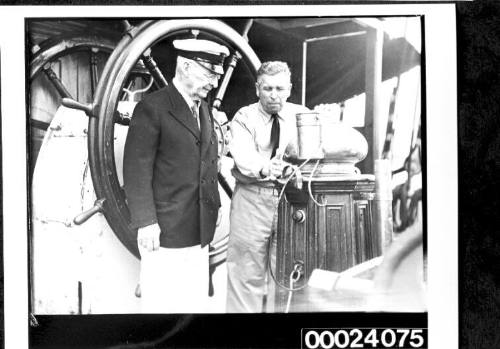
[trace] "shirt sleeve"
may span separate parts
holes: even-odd
[[[232,138],[229,147],[232,156],[236,166],[241,173],[246,176],[256,178],[260,178],[260,172],[267,161],[258,151],[254,136],[255,131],[249,121],[249,117],[257,117],[257,115],[249,115],[248,111],[244,109],[240,109],[235,115],[231,123],[231,132]]]

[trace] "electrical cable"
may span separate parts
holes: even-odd
[[[309,177],[308,185],[308,189],[309,195],[311,199],[317,206],[321,207],[325,207],[327,205],[327,201],[323,204],[320,203],[315,200],[313,195],[312,192],[312,179],[315,172],[319,164],[320,160],[317,160],[317,161]]]
[[[293,288],[293,284],[290,288],[280,283],[276,278],[273,271],[271,263],[271,256],[272,242],[276,233],[275,231],[272,231],[268,242],[267,249],[267,264],[269,273],[272,279],[275,283],[277,285],[281,288],[287,291],[291,292],[303,289],[303,288],[307,287],[307,283],[297,288]],[[286,200],[286,196],[284,194],[285,189],[287,185],[291,179],[306,163],[310,161],[311,158],[309,158],[304,161],[297,167],[294,170],[284,183],[278,198],[278,206],[284,196]],[[299,276],[297,280],[301,277]]]

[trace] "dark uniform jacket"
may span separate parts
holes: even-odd
[[[213,125],[213,118],[206,102],[202,101],[199,114],[200,122],[200,130],[187,104],[174,85],[170,85],[145,97],[135,108],[127,136],[124,153],[124,187],[131,216],[131,228],[143,227],[157,222],[161,229],[160,246],[172,248],[186,247],[200,244],[204,246],[213,239],[220,202],[217,179],[217,140]]]

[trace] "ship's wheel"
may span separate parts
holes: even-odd
[[[211,100],[213,110],[219,109],[234,68],[241,59],[254,77],[260,65],[260,61],[246,40],[246,34],[250,28],[251,20],[247,24],[242,35],[221,21],[204,19],[194,20],[170,20],[146,21],[136,26],[132,26],[125,20],[126,33],[118,44],[109,58],[103,71],[92,103],[86,104],[67,98],[63,99],[63,105],[82,110],[89,116],[88,139],[88,147],[92,179],[97,199],[94,207],[76,218],[77,223],[81,224],[93,214],[100,212],[104,214],[113,231],[130,252],[139,257],[136,241],[136,231],[129,227],[130,217],[126,199],[119,179],[115,156],[115,132],[117,121],[117,107],[129,76],[138,63],[146,67],[153,78],[157,89],[165,86],[167,82],[151,53],[154,46],[177,37],[195,36],[214,40],[228,47],[231,52],[224,75],[216,94]],[[211,244],[210,260],[212,267],[224,262],[227,239],[227,234]],[[231,192],[227,185],[223,185],[228,196]],[[219,181],[224,180],[219,175]]]

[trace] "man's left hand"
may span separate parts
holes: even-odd
[[[137,237],[138,245],[143,248],[150,252],[152,251],[156,251],[159,249],[160,245],[159,237],[161,233],[161,229],[157,222],[153,224],[149,225],[138,229],[138,235]]]

